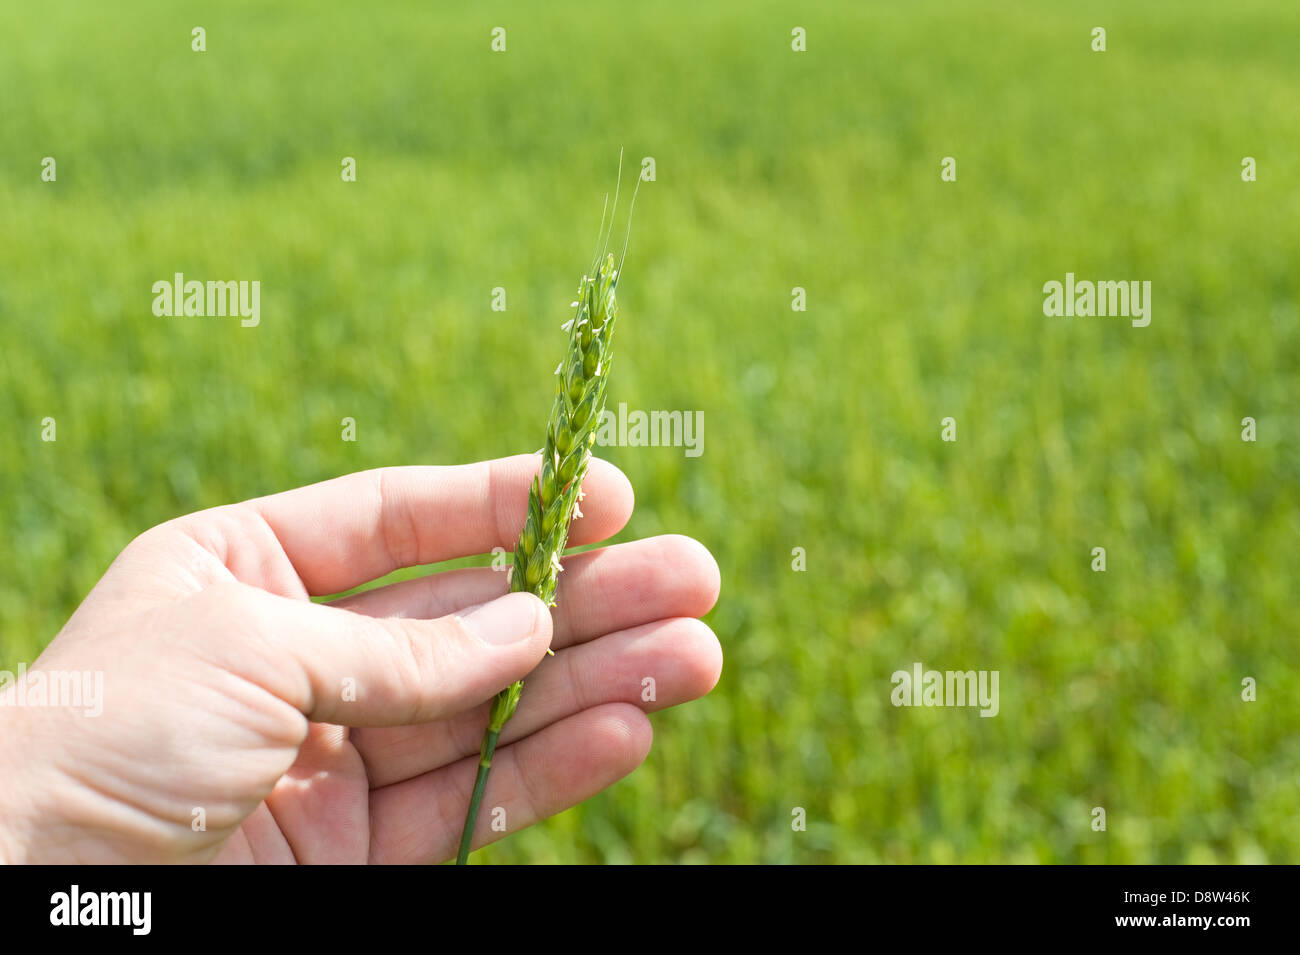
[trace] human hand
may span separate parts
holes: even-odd
[[[641,764],[651,743],[647,712],[695,699],[714,687],[722,666],[718,640],[697,617],[712,608],[720,588],[717,566],[704,547],[687,538],[666,535],[567,557],[553,613],[531,594],[507,594],[507,574],[488,568],[455,570],[377,588],[328,604],[311,603],[308,596],[340,593],[397,569],[512,547],[524,520],[528,485],[539,464],[534,454],[465,466],[385,468],[179,518],[147,531],[125,549],[28,673],[102,672],[102,714],[94,716],[72,707],[14,706],[15,685],[0,692],[0,772],[0,861],[51,863],[185,862],[420,863],[453,858],[474,778],[479,744],[493,694],[515,680],[528,677],[519,709],[502,734],[483,807],[504,807],[508,831],[516,831],[600,792]],[[571,544],[601,541],[620,530],[632,512],[632,487],[614,466],[592,459],[582,516],[572,523]],[[476,847],[500,837],[485,810],[476,829]],[[657,700],[642,702],[643,678],[654,678]]]

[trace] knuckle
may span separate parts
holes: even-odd
[[[546,765],[542,764],[539,754],[542,751],[525,747],[515,747],[511,749],[515,755],[514,762],[515,792],[527,824],[545,817],[546,801],[541,790],[541,781],[548,777]]]
[[[399,664],[397,668],[400,688],[403,698],[412,700],[412,711],[409,716],[410,721],[418,721],[424,714],[424,707],[433,694],[443,671],[438,641],[427,630],[404,618],[391,618],[384,621],[385,629],[392,644]]]
[[[392,486],[390,469],[381,468],[373,471],[372,492],[376,499],[380,534],[390,561],[394,566],[409,567],[418,563],[420,551],[420,534],[413,510]]]

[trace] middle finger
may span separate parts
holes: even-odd
[[[709,551],[693,539],[678,535],[665,535],[574,554],[564,559],[553,612],[553,650],[589,641],[604,634],[671,617],[698,617],[710,611],[719,591],[719,570]],[[472,568],[442,572],[381,587],[338,600],[333,605],[372,617],[436,618],[499,597],[507,591],[506,573],[490,568]]]

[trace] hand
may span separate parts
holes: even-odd
[[[515,831],[586,799],[629,773],[647,756],[652,735],[645,712],[695,699],[711,690],[721,672],[721,648],[697,617],[712,608],[720,586],[717,565],[701,544],[667,535],[567,557],[553,613],[528,593],[507,595],[507,573],[489,568],[455,570],[377,588],[328,604],[311,603],[308,596],[339,593],[399,569],[514,546],[538,457],[527,455],[460,467],[408,467],[377,470],[179,518],[142,534],[124,550],[27,675],[102,673],[102,707],[16,705],[17,684],[0,692],[0,862],[89,862],[423,863],[453,858],[466,811],[491,696],[514,680],[527,677],[521,704],[501,736],[476,833],[476,847],[504,835],[491,829],[494,807],[504,807],[507,831]],[[593,459],[571,544],[593,543],[617,532],[631,515],[633,495],[626,478],[611,465]],[[656,701],[641,701],[645,677],[654,678]]]

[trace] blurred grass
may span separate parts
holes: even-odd
[[[649,763],[611,791],[483,854],[488,861],[1300,861],[1300,681],[1296,674],[1297,432],[1300,62],[1294,55],[1300,8],[1280,1],[996,5],[827,3],[797,14],[776,3],[701,5],[224,3],[103,5],[57,2],[0,8],[0,513],[9,538],[0,556],[0,668],[35,657],[131,536],[174,515],[378,465],[472,461],[537,447],[565,316],[619,152],[656,158],[658,179],[642,188],[625,285],[614,403],[704,413],[704,456],[687,460],[678,448],[606,448],[637,487],[638,511],[620,540],[673,530],[699,537],[719,557],[725,589],[711,620],[728,656],[722,683],[706,701],[658,716]],[[178,270],[190,277],[261,279],[263,323],[153,317],[151,284]],[[889,675],[911,666],[1001,671],[1001,715],[891,707]],[[1152,280],[1153,323],[1043,318],[1041,285],[1070,271],[1082,278]],[[489,30],[507,27],[508,53],[490,53]],[[208,29],[208,53],[189,52],[192,26]],[[939,182],[942,156],[958,158],[958,182]],[[357,157],[358,183],[339,181],[341,157]],[[1259,182],[1240,182],[1244,155],[1259,159]],[[1088,570],[1093,546],[1107,547],[1108,573]],[[808,53],[790,52],[793,25],[808,29]],[[1108,53],[1088,49],[1095,25],[1108,27]],[[58,159],[58,183],[38,181],[45,155]],[[1109,832],[1091,832],[1091,807],[1107,808]],[[808,312],[790,311],[791,287],[808,289]],[[1244,416],[1259,420],[1258,443],[1239,440]],[[958,419],[958,442],[938,440],[943,417]],[[338,440],[343,416],[357,419],[357,443]],[[1242,677],[1258,680],[1259,702],[1240,701]],[[58,442],[39,441],[44,416],[57,418]],[[492,287],[507,288],[508,311],[489,310]],[[808,810],[808,832],[790,831],[794,806]],[[807,572],[790,570],[794,546],[807,548]]]

